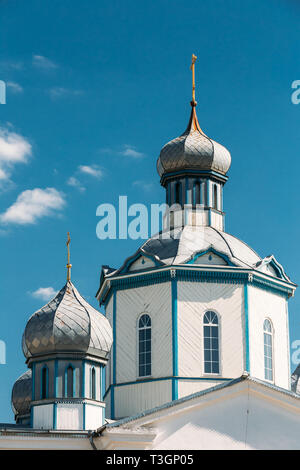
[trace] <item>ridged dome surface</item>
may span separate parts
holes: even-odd
[[[160,176],[170,172],[175,172],[183,170],[212,170],[225,175],[229,169],[231,164],[231,157],[230,153],[225,147],[206,136],[200,127],[195,110],[196,105],[192,103],[192,108],[190,120],[186,131],[180,136],[167,143],[161,150],[157,163],[157,170]]]
[[[12,407],[14,414],[19,416],[28,415],[30,412],[30,405],[32,397],[32,377],[31,370],[29,369],[19,377],[15,383],[12,390],[12,396],[11,401]]]
[[[245,268],[254,268],[261,261],[261,257],[251,248],[247,244],[235,237],[225,232],[223,232],[212,227],[195,227],[188,225],[186,226],[163,232],[155,235],[149,239],[142,245],[140,249],[143,253],[155,256],[156,259],[166,265],[178,265],[188,263],[197,253],[212,249],[227,256],[234,265]]]
[[[60,352],[67,352],[88,353],[95,356],[106,358],[110,350],[112,343],[112,330],[108,321],[105,316],[89,305],[79,293],[70,280],[66,284],[50,302],[31,316],[26,326],[23,341],[23,351],[26,358]]]

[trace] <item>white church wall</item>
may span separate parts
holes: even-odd
[[[99,406],[89,405],[91,404],[86,404],[85,407],[85,429],[88,430],[94,430],[100,427],[103,423],[103,408]]]
[[[56,412],[56,429],[61,430],[70,430],[83,429],[83,404],[77,404],[65,403],[61,404],[59,403],[55,406],[57,407]]]
[[[250,371],[252,376],[265,380],[264,373],[264,343],[263,324],[265,319],[268,318],[272,321],[274,331],[273,338],[274,376],[274,383],[279,386],[288,389],[290,385],[289,345],[288,321],[286,300],[283,296],[252,286],[248,286],[248,306],[249,328],[250,366]]]
[[[272,402],[272,398],[262,399],[259,395],[245,392],[242,394],[238,392],[224,400],[219,396],[207,395],[201,404],[196,408],[184,410],[180,414],[166,417],[155,424],[158,435],[152,446],[155,450],[165,449],[184,449],[215,450],[222,449],[227,450],[260,449],[300,449],[299,432],[299,409],[286,407],[280,406],[278,402]]]
[[[115,387],[114,396],[115,394],[115,419],[119,419],[128,416],[134,415],[142,411],[150,409],[172,400],[172,385],[171,380],[164,380],[160,381],[155,381],[145,382],[128,385],[124,385],[119,387]]]
[[[232,378],[240,376],[244,369],[244,319],[243,286],[232,284],[185,282],[179,281],[178,286],[178,372],[180,377],[199,377],[209,375],[204,373],[203,315],[209,310],[215,311],[219,317],[220,326],[219,330],[220,336],[220,376],[227,378]]]
[[[172,329],[171,306],[171,286],[169,282],[159,284],[118,291],[116,295],[117,306],[116,311],[116,336],[117,340],[116,349],[116,382],[119,383],[131,381],[135,381],[138,377],[138,319],[142,313],[147,313],[151,316],[152,339],[152,378],[170,376],[172,373]]]
[[[214,386],[219,385],[224,382],[209,380],[184,380],[180,379],[179,381],[178,379],[178,398],[182,397],[201,391]]]
[[[34,406],[33,409],[33,428],[40,429],[52,429],[53,427],[53,404],[48,404],[46,405],[42,405]]]

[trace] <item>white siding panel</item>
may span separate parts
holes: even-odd
[[[118,387],[115,388],[115,412],[116,414],[115,419],[119,419],[123,417],[134,415],[142,411],[148,410],[172,400],[172,387],[171,380],[164,380],[162,381],[158,381],[138,383],[130,385]]]
[[[88,430],[94,430],[100,427],[103,423],[103,408],[99,406],[99,407],[92,405],[86,404],[85,407],[85,429]]]
[[[288,323],[286,301],[284,297],[276,294],[253,286],[248,286],[248,297],[249,325],[250,361],[250,367],[251,375],[264,380],[264,362],[263,325],[265,318],[269,318],[272,322],[274,331],[273,342],[274,372],[274,376],[275,384],[284,388],[289,388],[290,378],[289,364]]]
[[[53,427],[53,404],[49,404],[47,405],[43,405],[35,406],[33,412],[33,427],[39,429],[52,429]]]
[[[218,381],[214,381],[198,380],[192,381],[194,380],[179,380],[178,383],[178,398],[181,398],[188,395],[207,389],[214,386],[219,385],[224,382]]]
[[[244,369],[244,317],[243,286],[231,284],[186,282],[178,282],[178,350],[179,376],[198,377],[204,375],[203,330],[203,316],[207,310],[212,310],[218,313],[220,322],[220,351],[221,355],[220,364],[220,371],[222,376],[226,378],[232,378],[240,376]]]
[[[146,312],[150,315],[152,326],[152,377],[156,378],[172,375],[172,338],[171,297],[171,286],[169,282],[159,284],[120,291],[117,292],[117,317],[116,322],[117,350],[116,354],[117,358],[116,379],[118,384],[119,383],[137,380],[138,372],[138,362],[137,329],[138,319],[141,314]]]
[[[82,418],[83,410],[83,404],[69,404],[65,403],[63,404],[57,404],[57,429],[66,430],[70,430],[83,429],[83,416]]]

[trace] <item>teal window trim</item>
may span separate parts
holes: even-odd
[[[245,356],[246,354],[245,361],[245,369],[249,374],[250,372],[250,354],[249,333],[249,316],[248,295],[248,286],[246,282],[244,285],[244,308],[245,328]]]

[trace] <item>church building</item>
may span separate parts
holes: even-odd
[[[71,281],[71,265],[68,257],[66,284],[52,300],[29,318],[23,336],[23,349],[28,370],[15,382],[12,393],[12,404],[16,421],[15,425],[0,424],[0,448],[103,449],[300,449],[300,367],[291,375],[290,362],[288,299],[294,295],[296,287],[274,255],[261,257],[244,242],[226,232],[223,196],[231,162],[230,151],[206,135],[200,126],[196,112],[194,69],[196,57],[192,57],[193,91],[189,121],[185,132],[162,147],[157,162],[160,183],[165,190],[168,209],[165,214],[162,231],[147,240],[117,268],[103,265],[96,297],[105,310],[105,316],[85,301]]]

